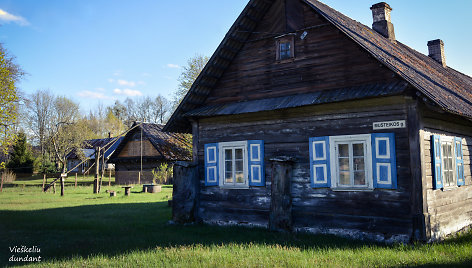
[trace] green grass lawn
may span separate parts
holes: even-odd
[[[166,203],[172,194],[172,187],[165,186],[162,192],[157,194],[139,193],[141,187],[136,186],[129,197],[125,197],[122,188],[115,186],[104,186],[102,194],[92,194],[92,186],[66,187],[65,196],[61,198],[59,191],[55,194],[41,192],[40,186],[4,187],[4,192],[0,193],[0,266],[25,265],[48,267],[207,267],[312,267],[317,266],[346,267],[453,266],[472,266],[472,233],[464,234],[440,244],[422,245],[386,245],[347,240],[333,236],[279,233],[265,230],[236,227],[218,227],[198,225],[180,226],[166,224],[171,217],[171,210]],[[29,263],[17,263],[8,261],[11,256],[25,257],[28,253],[11,253],[9,247],[22,246],[39,248],[41,252],[28,254],[36,257],[41,256],[41,262]],[[107,189],[119,191],[117,197],[110,197],[103,191]]]

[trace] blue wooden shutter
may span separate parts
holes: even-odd
[[[455,149],[456,165],[457,185],[461,186],[465,185],[464,174],[464,165],[462,147],[462,138],[458,137],[455,137]]]
[[[205,160],[205,185],[208,186],[215,186],[219,185],[218,176],[218,156],[219,158],[218,150],[218,146],[217,142],[212,144],[205,144],[205,154],[204,152]]]
[[[374,188],[395,189],[397,188],[397,169],[396,162],[395,139],[395,133],[375,133],[371,135],[372,148],[373,180],[373,184]]]
[[[265,178],[264,155],[264,140],[248,140],[248,169],[249,186],[265,186]]]
[[[310,166],[311,187],[316,188],[331,187],[331,183],[330,179],[331,177],[330,164],[329,141],[329,135],[324,137],[314,137],[309,139]]]
[[[434,189],[439,189],[443,188],[442,171],[442,158],[441,145],[440,136],[438,135],[433,135],[432,138],[432,164],[434,184]]]

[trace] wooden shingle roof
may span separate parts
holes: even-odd
[[[422,96],[448,112],[472,119],[472,78],[449,67],[444,67],[433,59],[397,41],[393,42],[379,34],[370,28],[346,16],[324,4],[316,0],[303,0],[318,13],[350,38],[384,65],[401,77],[417,90]],[[266,0],[251,0],[231,28],[179,106],[169,120],[164,129],[166,131],[191,133],[191,126],[187,116],[202,112],[202,105],[226,69],[231,63],[247,39],[274,1]]]
[[[126,145],[128,141],[132,140],[134,134],[142,130],[143,140],[147,139],[157,151],[159,154],[158,159],[169,161],[187,161],[192,159],[192,147],[191,136],[183,134],[164,132],[163,129],[164,125],[149,123],[136,123],[131,127],[135,129],[128,132],[118,147],[112,155],[109,162],[113,163],[118,159],[121,151]]]

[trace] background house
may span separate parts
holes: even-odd
[[[391,7],[384,2],[371,6],[374,20],[371,28],[349,18],[316,0],[251,0],[233,25],[196,81],[165,127],[165,131],[193,133],[193,157],[198,166],[198,187],[194,204],[196,220],[214,224],[246,224],[281,229],[329,233],[391,241],[426,240],[438,239],[472,224],[472,209],[470,153],[472,149],[472,78],[447,66],[443,41],[435,40],[429,42],[429,56],[424,55],[396,40],[393,24],[390,20]],[[282,175],[277,168],[282,165],[290,166]]]
[[[68,170],[71,170],[73,172],[83,173],[89,170],[89,169],[95,162],[95,150],[99,146],[102,154],[105,149],[105,167],[107,170],[114,169],[114,165],[108,162],[111,155],[116,149],[123,139],[123,137],[119,138],[110,138],[100,139],[86,140],[84,143],[84,148],[82,149],[83,155],[88,159],[85,163],[79,164],[84,160],[81,160],[75,151],[73,151],[67,155],[67,164]],[[95,170],[92,169],[91,173],[94,174]],[[100,163],[100,169],[101,167],[101,161]]]
[[[111,156],[109,162],[115,164],[115,180],[116,184],[138,184],[138,178],[140,183],[151,183],[153,178],[152,170],[157,168],[163,163],[168,163],[170,168],[173,162],[178,161],[191,160],[191,139],[190,135],[173,133],[167,133],[162,131],[163,125],[148,123],[135,123],[127,134],[116,150]]]

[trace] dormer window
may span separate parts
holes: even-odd
[[[291,43],[289,42],[281,42],[279,46],[280,60],[288,59],[292,57],[291,54]]]
[[[277,61],[281,61],[290,59],[294,58],[294,40],[293,35],[285,35],[287,36],[283,36],[276,38],[276,59]]]

